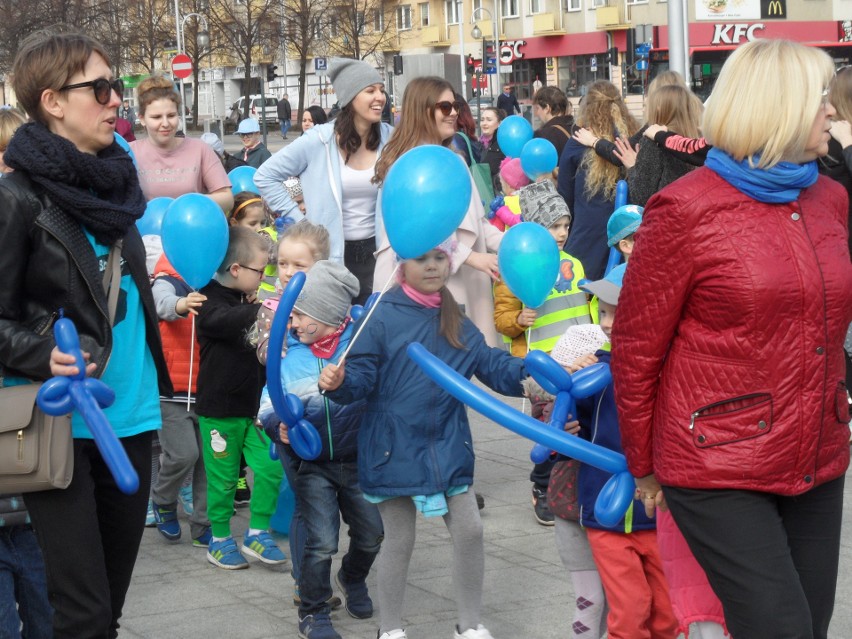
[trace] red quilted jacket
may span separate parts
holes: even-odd
[[[823,176],[793,204],[764,204],[746,197],[709,169],[702,168],[674,183],[649,200],[625,278],[614,322],[612,368],[624,450],[632,474],[642,477],[653,472],[664,486],[749,489],[788,495],[800,493],[843,474],[849,462],[849,431],[842,343],[852,316],[852,270],[847,243],[847,194],[841,186]]]

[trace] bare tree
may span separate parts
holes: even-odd
[[[211,28],[215,33],[215,37],[231,55],[235,62],[242,65],[244,70],[243,84],[244,100],[244,109],[248,106],[253,85],[251,74],[251,65],[256,62],[263,63],[272,59],[280,38],[281,12],[281,0],[212,0],[209,7],[209,16]],[[242,113],[240,117],[245,117],[247,113]]]
[[[161,60],[165,50],[165,43],[176,39],[174,16],[170,11],[170,3],[159,0],[124,0],[133,35],[128,44],[125,59],[131,65],[143,68],[148,73],[154,73],[157,69],[157,63]]]
[[[297,123],[301,123],[305,105],[305,96],[307,80],[307,66],[308,58],[314,54],[315,47],[323,40],[322,35],[328,25],[329,11],[329,0],[283,0],[284,8],[285,32],[284,30],[285,44],[290,52],[294,52],[299,62],[299,78],[298,83],[299,91]]]
[[[383,0],[336,0],[331,12],[330,35],[328,46],[330,53],[344,57],[363,59],[388,49],[397,49],[395,22],[395,3]]]

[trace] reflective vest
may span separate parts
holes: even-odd
[[[277,286],[278,277],[277,270],[277,258],[265,267],[262,279],[259,285],[258,290],[257,300],[261,302],[267,299],[278,295]],[[263,228],[260,232],[266,234],[272,239],[273,243],[277,244],[278,232],[274,225]]]
[[[542,305],[535,309],[538,318],[527,333],[528,350],[541,350],[549,353],[569,326],[591,323],[587,294],[578,288],[578,282],[586,276],[581,261],[560,250],[560,263],[559,274],[556,284]]]

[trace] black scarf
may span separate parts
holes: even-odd
[[[109,246],[125,236],[130,227],[144,214],[146,202],[139,183],[136,169],[129,154],[115,142],[95,155],[79,151],[71,141],[53,133],[40,123],[28,123],[17,129],[3,156],[4,163],[25,174],[48,194],[53,203],[88,229],[99,243]]]

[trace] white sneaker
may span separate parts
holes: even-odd
[[[403,629],[395,629],[388,632],[386,632],[377,637],[377,639],[407,639],[407,635]]]
[[[454,633],[454,639],[493,639],[493,638],[489,631],[481,624],[479,624],[476,629],[469,629],[460,634],[457,627]]]

